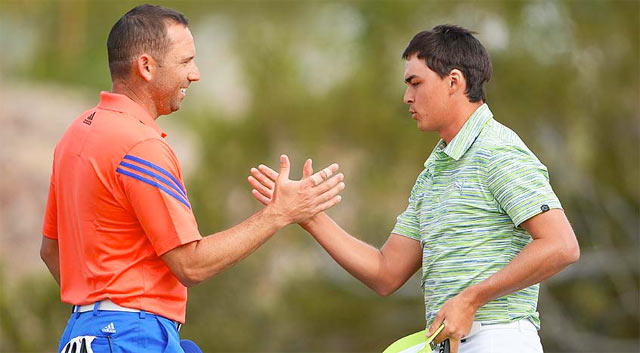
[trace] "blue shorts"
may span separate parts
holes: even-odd
[[[60,341],[58,352],[62,352],[66,345],[71,342],[70,347],[75,342],[80,346],[83,339],[93,352],[98,353],[150,352],[157,353],[185,353],[180,344],[179,334],[175,322],[163,317],[142,311],[138,312],[106,311],[94,310],[81,313],[72,313]]]

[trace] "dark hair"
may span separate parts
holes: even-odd
[[[137,6],[129,11],[118,20],[111,29],[107,41],[108,58],[112,79],[124,76],[130,72],[131,62],[135,56],[147,52],[159,61],[164,55],[165,51],[170,44],[167,35],[166,24],[171,22],[188,26],[188,19],[182,14],[174,10],[154,5],[145,4]]]
[[[455,25],[439,25],[431,29],[420,32],[414,36],[401,56],[406,60],[415,54],[421,59],[425,60],[427,66],[442,78],[449,74],[453,69],[459,69],[463,74],[467,84],[466,94],[470,102],[486,101],[483,84],[491,79],[492,67],[486,48],[472,35],[476,33]]]

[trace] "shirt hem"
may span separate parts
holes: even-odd
[[[552,209],[563,209],[560,203],[556,201],[555,201],[548,202],[548,205],[549,209],[544,211],[541,209],[532,209],[520,216],[519,216],[517,220],[513,220],[516,227],[520,227],[521,224],[530,219],[540,214]],[[541,202],[542,205],[545,202]]]
[[[409,238],[413,240],[420,241],[420,237],[415,237],[411,235],[405,234],[398,232],[394,229],[391,233],[392,234],[394,234]]]

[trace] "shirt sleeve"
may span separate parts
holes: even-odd
[[[51,174],[50,181],[48,196],[46,204],[43,226],[42,230],[42,234],[47,237],[56,240],[58,239],[57,222],[57,204],[55,186],[55,155],[54,157],[54,163]]]
[[[421,238],[419,230],[419,215],[418,213],[420,200],[420,190],[422,190],[422,177],[423,171],[418,178],[411,191],[406,210],[397,217],[396,223],[392,231],[392,233],[411,238],[419,241]]]
[[[116,174],[123,191],[144,231],[156,252],[159,256],[181,245],[201,239],[182,178],[182,174],[177,158],[169,146],[163,141],[155,139],[150,139],[142,142],[133,147],[122,159],[116,170]]]
[[[497,148],[492,154],[487,167],[487,181],[489,189],[503,211],[509,216],[516,227],[523,222],[540,213],[556,208],[562,207],[549,182],[549,175],[546,167],[524,146],[512,145],[505,145]]]

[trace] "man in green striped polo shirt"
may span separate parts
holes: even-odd
[[[407,87],[404,98],[420,131],[438,131],[441,139],[429,156],[411,191],[407,209],[398,216],[396,226],[380,251],[350,235],[323,213],[300,223],[330,254],[344,268],[380,295],[388,295],[403,285],[422,266],[422,283],[429,334],[445,322],[445,328],[434,340],[440,343],[449,338],[451,352],[543,352],[537,332],[540,323],[537,307],[539,283],[579,258],[579,247],[572,229],[550,184],[547,169],[525,145],[515,133],[495,120],[487,104],[483,85],[491,76],[491,63],[485,48],[469,31],[458,26],[444,25],[416,34],[402,55],[406,61],[404,77]],[[277,174],[269,168],[260,166],[249,179],[257,199],[266,204],[270,201],[272,186]],[[304,175],[312,175],[311,163],[307,161]]]

